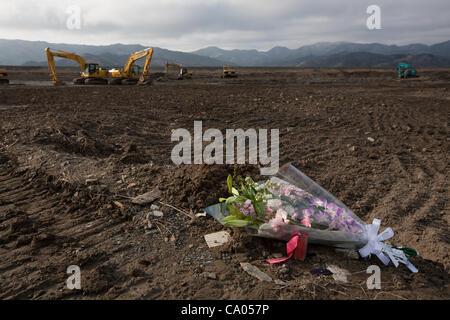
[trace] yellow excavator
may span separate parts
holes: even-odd
[[[150,84],[148,72],[153,54],[153,48],[148,48],[131,54],[126,63],[123,69],[118,70],[114,69],[109,70],[111,78],[110,84]],[[141,73],[139,66],[134,64],[137,60],[146,57],[146,59]]]
[[[8,75],[7,71],[4,69],[0,69],[0,85],[3,84],[9,84]]]
[[[50,75],[55,86],[56,85],[62,85],[65,83],[59,79],[57,75],[55,66],[54,57],[58,57],[68,59],[77,62],[80,68],[81,73],[79,78],[73,79],[73,84],[107,84],[108,82],[107,78],[110,76],[109,71],[101,68],[98,63],[89,63],[84,60],[81,56],[76,54],[59,50],[55,51],[51,51],[48,47],[44,50],[46,51],[48,66],[50,71]]]
[[[237,76],[237,74],[235,70],[230,67],[230,64],[226,64],[223,68],[223,70],[221,78],[236,78]]]
[[[192,72],[189,72],[187,68],[183,67],[180,65],[173,63],[168,63],[166,60],[165,67],[165,72],[167,76],[169,69],[169,67],[174,67],[179,69],[179,72],[177,78],[179,80],[187,79],[191,79],[192,77]]]

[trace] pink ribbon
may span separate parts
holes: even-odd
[[[298,232],[294,234],[293,235],[287,243],[286,248],[287,246],[287,252],[288,256],[283,258],[270,259],[266,261],[272,264],[279,263],[287,260],[294,256],[294,259],[297,260],[303,261],[306,255],[307,243],[307,235]]]

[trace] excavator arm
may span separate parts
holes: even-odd
[[[152,58],[153,52],[153,48],[150,48],[148,52],[146,60],[144,64],[143,70],[139,80],[139,84],[140,82],[141,84],[147,81],[148,81],[149,77],[148,78],[148,73],[150,66],[150,65]]]
[[[51,73],[50,74],[52,80],[55,85],[60,85],[64,84],[57,76],[54,59],[55,56],[58,57],[67,59],[72,60],[78,63],[81,72],[83,72],[85,68],[87,63],[86,62],[82,57],[76,54],[67,52],[61,51],[60,50],[52,52],[49,48],[45,48],[47,59],[49,69]]]
[[[180,69],[183,68],[179,65],[174,63],[168,63],[166,60],[165,67],[165,71],[167,74],[170,66],[173,67]]]
[[[128,60],[125,65],[123,70],[123,74],[127,77],[131,77],[132,75],[133,66],[136,61],[144,57],[147,57],[146,62],[147,68],[147,72],[149,67],[153,52],[153,48],[148,48],[143,50],[142,50],[133,54],[129,56]]]

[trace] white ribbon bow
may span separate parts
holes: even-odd
[[[417,273],[418,269],[411,264],[408,260],[404,252],[387,245],[382,242],[383,241],[393,237],[394,233],[391,228],[388,228],[378,235],[381,222],[379,219],[373,219],[373,223],[366,226],[368,234],[368,243],[362,248],[358,251],[363,258],[374,254],[385,264],[383,265],[388,265],[390,260],[391,260],[396,267],[398,268],[399,262],[405,264],[412,272]]]

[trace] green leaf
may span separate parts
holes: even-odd
[[[250,222],[245,220],[238,220],[234,219],[236,220],[230,220],[225,223],[227,226],[234,227],[244,227],[250,224]]]
[[[236,188],[232,187],[231,191],[233,195],[238,196],[239,196],[239,192]]]
[[[219,198],[219,202],[223,202],[227,200],[227,198]]]
[[[232,193],[232,177],[230,173],[227,178],[227,185],[230,193]]]

